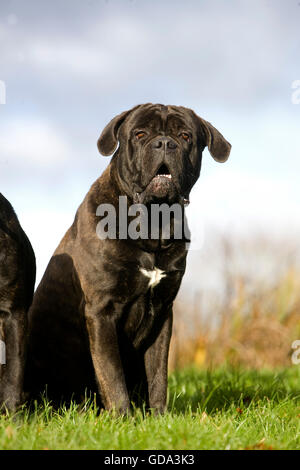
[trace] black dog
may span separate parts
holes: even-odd
[[[34,252],[28,239],[21,227],[11,205],[0,192],[0,342],[0,407],[3,406],[12,411],[19,405],[22,399],[25,353],[27,314],[33,295],[36,270]]]
[[[181,240],[174,237],[174,219],[170,238],[162,236],[161,225],[158,238],[130,239],[120,235],[123,230],[118,219],[115,239],[99,239],[96,233],[99,217],[95,214],[100,204],[110,204],[118,210],[120,196],[127,196],[127,204],[138,203],[150,208],[156,203],[178,204],[181,209],[200,173],[202,153],[206,145],[215,160],[222,162],[228,159],[231,146],[211,124],[198,117],[192,110],[181,107],[147,104],[138,106],[117,116],[107,125],[98,141],[99,151],[104,155],[111,155],[120,144],[107,169],[91,188],[78,210],[74,221],[52,257],[35,295],[29,315],[29,349],[25,388],[35,397],[47,387],[49,398],[55,401],[72,397],[80,400],[86,391],[98,392],[105,409],[114,408],[124,413],[128,412],[134,389],[146,397],[148,406],[158,412],[165,410],[167,393],[167,364],[172,325],[172,305],[179,288],[185,269],[187,251],[184,235]]]

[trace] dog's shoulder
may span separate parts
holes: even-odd
[[[9,238],[13,242],[18,244],[22,243],[23,245],[25,239],[27,242],[27,238],[21,227],[17,216],[10,202],[0,193],[0,238]]]

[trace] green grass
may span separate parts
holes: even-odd
[[[133,417],[114,417],[106,412],[97,413],[94,405],[63,407],[56,412],[47,401],[30,411],[25,407],[14,416],[1,416],[0,421],[0,449],[171,449],[243,449],[248,448],[269,449],[300,449],[300,367],[295,367],[278,372],[264,371],[244,371],[221,369],[210,372],[194,369],[187,369],[172,374],[169,379],[169,401],[168,412],[163,416],[144,415],[141,410],[136,410]]]

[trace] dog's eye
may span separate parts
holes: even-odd
[[[185,141],[190,142],[191,138],[190,140],[190,135],[188,133],[184,132],[183,131],[180,135]]]
[[[135,136],[137,140],[138,140],[145,136],[146,134],[146,133],[142,131],[137,131],[139,132],[136,132]]]

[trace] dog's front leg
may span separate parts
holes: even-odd
[[[164,320],[161,328],[155,340],[146,351],[144,360],[148,386],[148,391],[149,407],[156,413],[162,413],[166,410],[167,398],[168,372],[168,358],[169,348],[172,331],[172,321],[173,317],[172,310],[171,308]]]
[[[98,389],[104,405],[107,410],[115,410],[122,414],[128,414],[130,411],[130,403],[122,364],[120,356],[115,320],[109,316],[104,314],[97,308],[86,306],[86,320],[91,354],[95,372]]]
[[[10,411],[14,411],[22,400],[24,365],[25,343],[25,338],[26,322],[25,313],[20,311],[12,313],[8,312],[0,311],[0,340],[2,341],[1,348],[0,381],[0,404]]]

